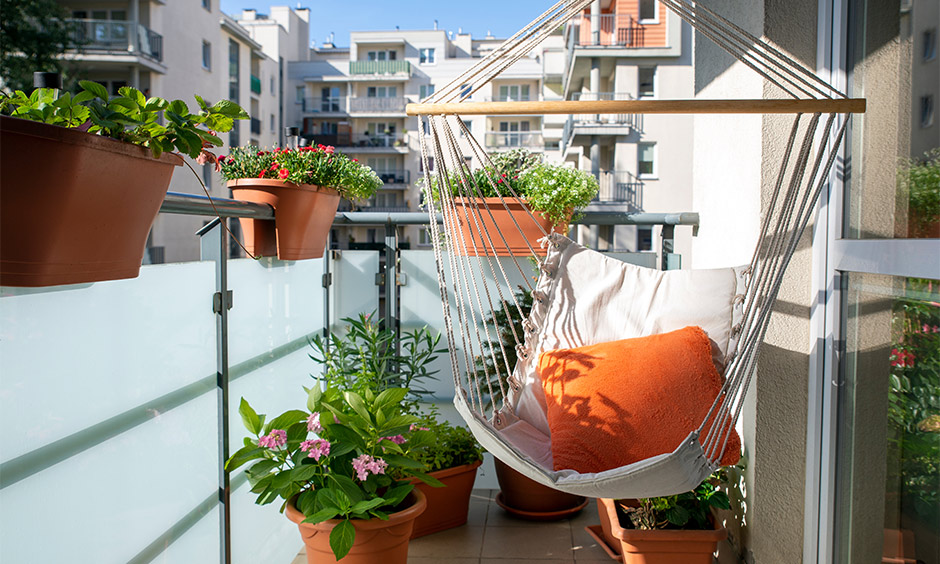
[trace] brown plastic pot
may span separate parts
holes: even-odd
[[[0,285],[34,287],[81,283],[136,277],[139,273],[148,233],[164,199],[174,168],[183,164],[181,156],[166,153],[156,160],[147,148],[76,130],[0,115]]]
[[[713,560],[712,554],[716,551],[718,543],[727,537],[728,531],[721,526],[711,530],[646,530],[626,529],[621,527],[614,500],[601,498],[597,500],[606,541],[607,533],[605,521],[609,524],[611,537],[619,541],[624,564],[711,564]]]
[[[585,497],[573,495],[550,488],[528,478],[495,458],[495,466],[497,477],[501,490],[496,499],[497,504],[512,515],[529,520],[548,521],[568,518],[580,512],[588,503]]]
[[[563,234],[567,232],[568,226],[567,221],[562,224],[554,225],[540,213],[533,211],[531,215],[526,211],[525,200],[508,197],[501,200],[497,198],[454,198],[459,232],[451,235],[454,252],[461,256],[496,256],[529,255],[534,251],[539,254],[546,254],[538,241],[547,233],[554,232]],[[488,239],[484,232],[489,234]]]
[[[416,479],[412,480],[418,490],[422,491],[427,499],[427,507],[424,513],[417,518],[412,535],[412,539],[464,525],[468,520],[469,502],[476,476],[476,471],[483,461],[478,461],[474,463],[431,472],[430,475],[445,484],[445,487],[432,487]]]
[[[316,524],[302,523],[306,516],[295,507],[293,499],[287,504],[285,514],[292,522],[297,523],[305,545],[308,564],[334,564],[338,562],[345,564],[407,564],[408,554],[408,545],[415,520],[426,508],[426,497],[420,490],[416,489],[406,497],[407,508],[391,514],[387,521],[375,518],[366,520],[351,520],[356,530],[354,543],[349,553],[340,561],[336,560],[329,544],[329,536],[332,530],[340,521],[335,519]]]
[[[304,184],[300,185],[273,179],[238,179],[227,182],[236,199],[271,205],[275,211],[275,222],[245,218],[239,219],[245,238],[245,246],[253,256],[276,256],[282,260],[299,260],[323,257],[327,239],[341,198],[337,191],[331,188]]]

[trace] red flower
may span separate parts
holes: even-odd
[[[325,152],[328,154],[333,154],[335,150],[336,149],[332,146],[327,146],[324,148],[324,152]]]
[[[289,170],[285,168],[281,168],[278,172],[278,176],[282,179],[286,179],[290,174]]]
[[[258,178],[263,178],[266,172],[267,171],[263,171],[258,174]]]

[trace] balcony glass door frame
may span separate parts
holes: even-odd
[[[813,266],[811,295],[818,297],[811,305],[810,336],[813,345],[809,360],[803,562],[807,563],[830,564],[834,562],[835,546],[838,541],[836,495],[838,489],[837,476],[839,397],[844,390],[841,380],[841,366],[845,359],[842,321],[845,299],[841,289],[846,274],[857,273],[936,279],[940,261],[935,256],[937,239],[849,239],[843,237],[843,212],[847,185],[844,181],[843,168],[850,161],[852,126],[850,122],[837,161],[830,174],[828,191],[823,192],[819,201],[813,235]],[[848,84],[849,45],[848,12],[850,0],[818,0],[817,73],[839,90],[846,91]]]

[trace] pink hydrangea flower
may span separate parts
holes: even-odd
[[[323,428],[320,422],[320,413],[313,413],[308,417],[307,422],[307,427],[309,432],[314,432],[318,433],[322,431]]]
[[[368,454],[363,454],[353,460],[352,464],[357,476],[360,481],[365,481],[368,477],[370,473],[375,474],[383,474],[388,465],[382,458],[374,458]]]
[[[258,443],[262,447],[273,448],[278,448],[286,444],[287,441],[286,436],[286,430],[274,429],[268,435],[260,437]]]
[[[426,427],[420,427],[413,423],[412,425],[411,423],[409,430],[413,432],[413,431],[418,430],[425,431],[429,431],[430,429]]]
[[[403,436],[399,434],[400,435],[383,437],[379,440],[387,440],[399,445],[400,445],[406,442],[406,440]]]
[[[329,455],[331,444],[329,441],[322,439],[314,439],[301,442],[300,449],[304,452],[308,452],[308,457],[313,458],[317,461],[319,461],[321,457]]]

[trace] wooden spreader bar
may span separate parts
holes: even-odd
[[[410,116],[421,115],[532,115],[557,114],[767,114],[864,113],[866,109],[866,99],[769,99],[721,100],[701,99],[679,100],[658,100],[617,100],[595,101],[573,100],[501,102],[475,102],[406,104],[406,114]]]

